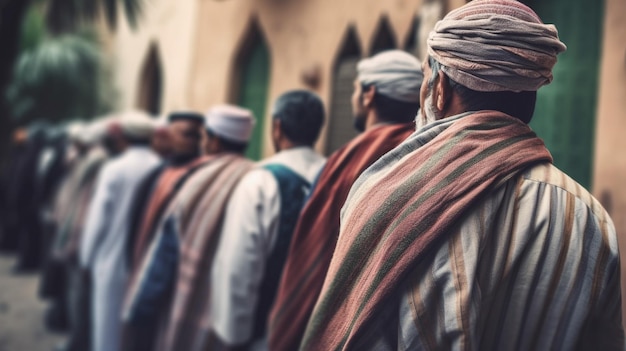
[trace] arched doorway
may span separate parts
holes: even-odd
[[[370,55],[374,55],[380,52],[387,50],[394,49],[398,47],[394,33],[388,18],[387,16],[382,16],[376,28],[371,47],[370,51]]]
[[[357,74],[356,66],[361,57],[361,47],[354,27],[350,26],[347,30],[342,41],[341,48],[335,62],[334,67],[332,86],[332,97],[329,110],[330,111],[326,144],[326,153],[330,154],[358,135],[353,124],[353,116],[351,102],[351,98],[353,91],[353,84]]]
[[[419,51],[419,40],[420,18],[419,16],[415,16],[412,22],[410,27],[408,36],[406,38],[404,45],[404,50],[410,53],[415,56],[419,59],[421,53]]]
[[[151,44],[143,64],[139,81],[139,91],[136,106],[141,109],[155,116],[161,114],[162,85],[163,84],[161,59],[156,44]]]
[[[259,160],[263,154],[263,148],[265,117],[268,95],[271,59],[269,49],[260,27],[256,19],[252,19],[251,22],[235,60],[234,83],[231,96],[231,100],[238,105],[252,110],[256,119],[256,124],[254,128],[247,152],[246,156],[254,160]]]

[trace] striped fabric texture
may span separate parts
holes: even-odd
[[[364,350],[624,350],[624,341],[621,320],[619,266],[617,239],[611,220],[596,200],[583,188],[552,165],[544,164],[534,167],[500,187],[477,206],[449,233],[449,238],[433,250],[422,263],[414,268],[396,295],[386,303],[384,309],[366,328],[352,349]]]
[[[211,266],[221,231],[227,203],[235,187],[246,173],[253,167],[253,163],[239,155],[229,153],[217,157],[196,173],[181,191],[173,209],[173,214],[178,221],[181,244],[180,259],[176,284],[173,294],[170,313],[163,329],[159,334],[164,336],[164,340],[156,346],[159,351],[193,350],[207,350],[210,344],[210,278]]]
[[[76,163],[72,169],[58,194],[56,205],[58,229],[54,241],[52,249],[52,254],[55,259],[63,261],[71,258],[76,255],[79,245],[83,227],[89,205],[95,186],[98,175],[100,169],[107,159],[106,153],[101,149],[94,149]]]
[[[155,232],[155,228],[159,223],[162,218],[163,211],[167,208],[187,175],[199,166],[206,162],[206,158],[200,157],[182,166],[168,167],[163,171],[155,185],[145,209],[137,237],[133,255],[133,264],[141,262],[142,258],[151,242]]]
[[[301,348],[305,350],[331,350],[354,349],[367,326],[376,321],[376,315],[398,291],[413,269],[424,261],[432,250],[449,238],[449,234],[472,208],[506,181],[537,164],[551,162],[551,157],[543,143],[528,126],[517,119],[496,111],[482,111],[449,118],[427,126],[371,166],[357,181],[351,190],[343,210],[339,239],[319,298],[307,327]]]
[[[339,215],[352,184],[363,171],[383,155],[398,145],[414,132],[415,127],[414,123],[377,126],[363,133],[330,156],[320,175],[307,203],[302,211],[294,232],[287,260],[283,272],[276,300],[270,316],[269,327],[269,349],[276,351],[298,349],[305,328],[323,284],[339,234]]]

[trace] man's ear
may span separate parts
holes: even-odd
[[[368,108],[372,106],[375,94],[376,94],[376,89],[374,85],[372,85],[366,90],[362,91],[363,101],[363,106]]]
[[[452,89],[449,83],[447,75],[443,72],[439,71],[437,80],[434,87],[433,97],[435,105],[438,110],[443,112],[447,107],[452,96]]]
[[[280,140],[280,139],[282,135],[281,121],[279,119],[275,118],[272,122],[272,135],[274,140]]]

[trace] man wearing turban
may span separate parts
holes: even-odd
[[[325,119],[323,102],[316,94],[305,90],[292,90],[281,95],[274,103],[272,113],[272,140],[277,153],[262,162],[242,178],[227,205],[220,241],[217,246],[213,265],[211,269],[210,324],[216,343],[214,350],[231,350],[235,349],[262,350],[267,349],[267,319],[274,299],[296,221],[313,182],[326,160],[313,149]]]
[[[157,168],[160,161],[158,156],[150,149],[150,142],[153,130],[153,122],[144,112],[127,112],[111,127],[118,131],[114,143],[121,153],[107,162],[99,173],[94,193],[89,204],[79,252],[81,268],[90,272],[92,277],[91,306],[91,319],[92,351],[118,350],[121,336],[121,325],[120,316],[122,302],[127,282],[128,274],[124,259],[126,248],[134,191],[147,174]]]
[[[124,322],[130,327],[144,329],[152,326],[155,331],[146,335],[154,341],[154,350],[162,351],[193,350],[210,350],[209,302],[210,298],[210,275],[215,249],[219,241],[227,203],[240,180],[254,164],[244,156],[255,122],[254,116],[250,110],[230,105],[218,105],[210,109],[205,117],[203,145],[203,166],[193,174],[180,190],[164,214],[157,228],[155,236],[140,264],[140,276],[135,279],[130,287],[123,314]]]
[[[557,54],[565,50],[554,26],[544,24],[530,8],[514,0],[475,0],[448,14],[430,33],[421,94],[422,107],[417,132],[366,170],[355,183],[342,210],[340,235],[327,275],[299,349],[308,350],[588,350],[623,350],[624,342],[621,313],[619,256],[615,228],[606,211],[585,189],[552,165],[552,157],[542,142],[527,125],[533,114],[537,88],[550,83]]]
[[[383,155],[405,140],[415,129],[414,120],[419,108],[419,93],[423,76],[419,62],[414,56],[399,50],[390,50],[362,60],[357,67],[357,74],[352,101],[355,123],[363,133],[332,154],[319,176],[309,199],[298,220],[269,323],[270,350],[292,350],[297,348],[323,283],[338,238],[340,212],[352,184],[363,171]]]

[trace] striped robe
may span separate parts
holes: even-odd
[[[124,315],[127,322],[132,318],[133,310],[150,309],[158,323],[156,337],[158,341],[154,347],[158,350],[204,350],[209,343],[208,303],[210,290],[209,285],[212,260],[222,226],[226,204],[239,181],[252,167],[253,163],[240,155],[231,153],[225,153],[204,158],[204,165],[193,174],[181,189],[164,214],[156,235],[141,264],[138,278],[129,289]],[[144,298],[145,290],[155,286],[153,277],[159,280],[165,289],[158,297],[150,296],[150,302]],[[178,253],[158,254],[159,245],[172,245],[163,237],[174,234],[176,243],[173,247]],[[145,325],[145,320],[137,322]]]
[[[311,195],[298,220],[276,298],[269,321],[269,348],[274,351],[297,349],[309,318],[322,286],[335,246],[339,232],[339,215],[352,184],[363,171],[382,156],[406,139],[416,129],[413,123],[406,124],[385,124],[376,126],[361,134],[331,155],[319,176]]]
[[[588,192],[546,161],[545,150],[520,122],[500,113],[484,111],[447,118],[422,129],[367,170],[356,182],[343,209],[340,238],[321,294],[308,325],[301,348],[307,350],[431,350],[435,349],[472,350],[623,349],[624,341],[621,319],[620,273],[616,234],[611,220],[599,204]]]
[[[155,228],[162,218],[163,213],[167,208],[174,197],[180,188],[191,174],[207,160],[203,157],[199,157],[183,165],[176,165],[166,166],[158,176],[148,200],[146,203],[135,239],[135,241],[132,246],[133,254],[132,267],[135,268],[135,264],[140,262],[155,233]]]

